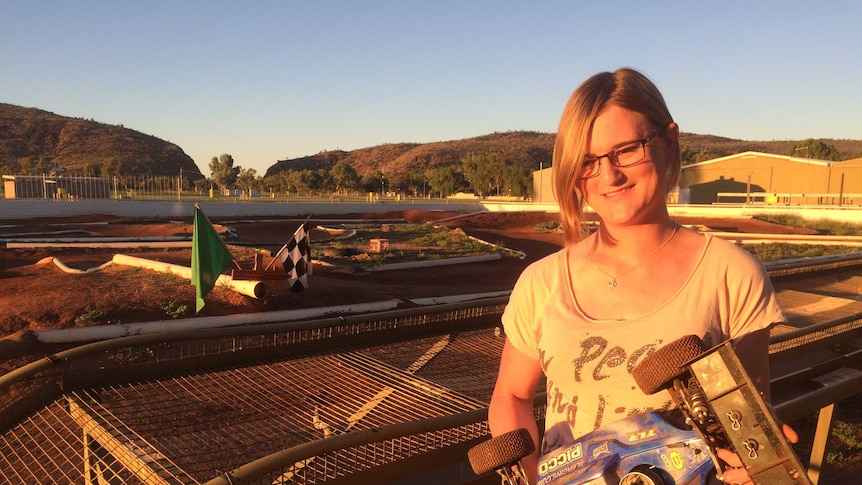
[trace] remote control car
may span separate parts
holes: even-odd
[[[742,366],[729,341],[708,351],[699,337],[690,335],[668,344],[647,357],[633,369],[633,376],[641,390],[650,395],[667,389],[677,407],[670,413],[646,413],[609,424],[565,446],[542,456],[539,461],[539,485],[615,484],[624,485],[660,485],[705,484],[714,476],[721,477],[727,465],[716,457],[717,450],[724,448],[736,452],[754,483],[807,485],[811,483],[771,413]],[[528,431],[521,428],[479,444],[469,451],[468,458],[475,472],[480,475],[495,469],[502,478],[503,485],[520,485],[528,483],[518,461],[533,452],[535,448]]]

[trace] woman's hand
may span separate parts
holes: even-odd
[[[738,455],[730,450],[724,449],[718,449],[717,454],[718,458],[728,465],[730,468],[726,469],[722,475],[721,480],[727,484],[736,484],[745,485],[754,484],[743,465]],[[798,442],[798,434],[788,425],[782,423],[782,431],[786,438],[790,443],[794,443]]]

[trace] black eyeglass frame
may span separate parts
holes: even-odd
[[[607,158],[612,165],[621,168],[632,166],[641,162],[646,158],[646,144],[658,137],[663,135],[667,129],[666,127],[660,129],[651,135],[641,139],[629,141],[620,144],[605,154],[593,157],[585,157],[581,162],[581,172],[584,166],[584,161],[589,160],[594,160],[598,167],[594,174],[586,176],[578,176],[577,180],[584,180],[596,177],[601,173],[600,159]],[[643,152],[642,157],[636,161],[624,165],[620,164],[617,153],[621,148],[638,143],[639,143]]]

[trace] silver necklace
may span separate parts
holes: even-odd
[[[628,269],[617,275],[613,275],[605,271],[597,265],[592,258],[592,254],[597,246],[598,242],[598,234],[596,234],[596,238],[592,250],[587,250],[588,259],[591,265],[600,272],[609,278],[608,284],[608,288],[613,289],[618,286],[617,279],[637,268],[654,256],[666,246],[673,238],[677,232],[679,225],[674,223],[673,231],[669,237],[651,253],[632,266]]]

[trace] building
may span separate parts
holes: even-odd
[[[538,203],[556,203],[552,182],[552,170],[550,167],[533,172],[533,202]]]
[[[682,167],[680,182],[680,202],[695,204],[734,203],[822,204],[862,204],[862,158],[839,162],[802,158],[749,151],[689,165]]]

